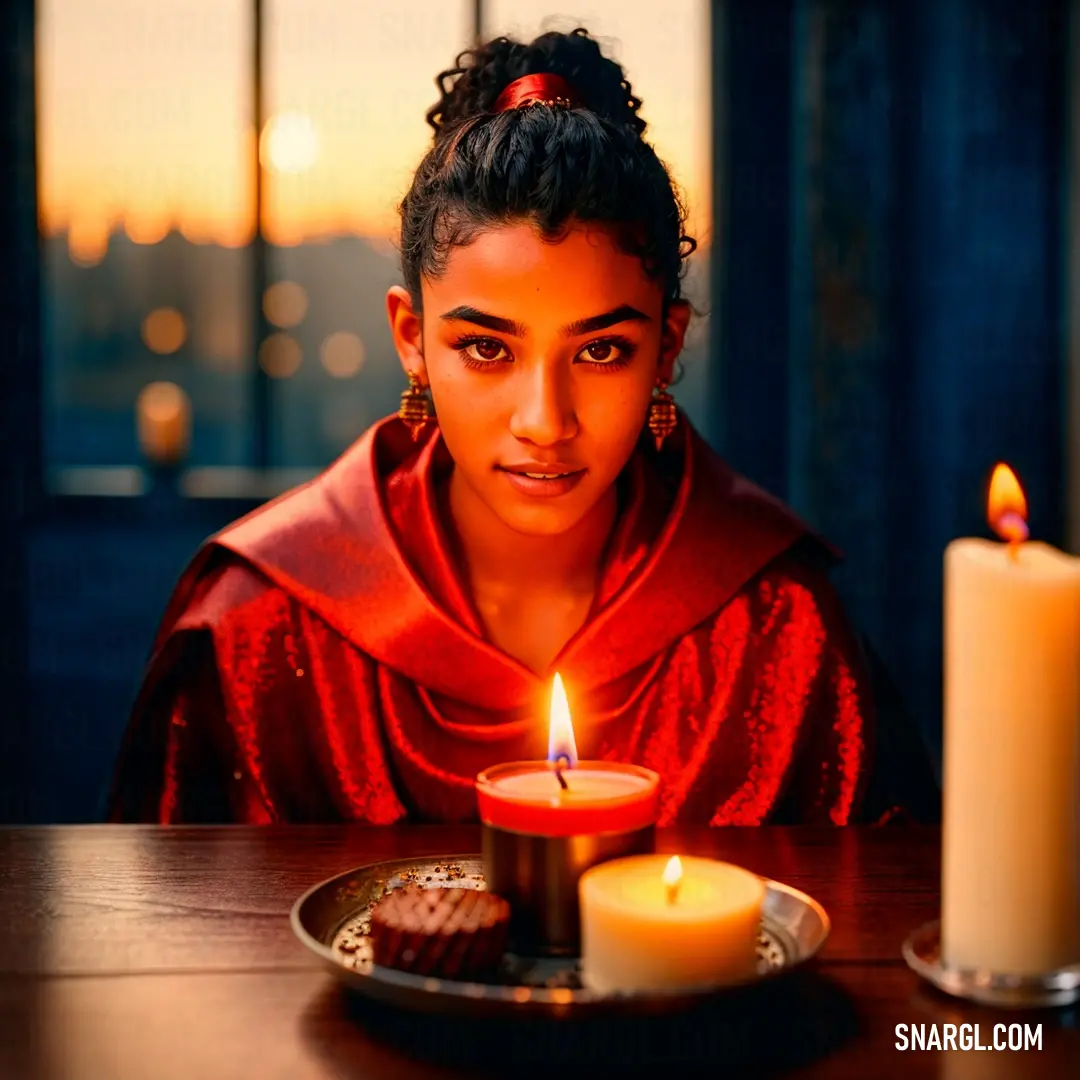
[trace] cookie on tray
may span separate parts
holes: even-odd
[[[415,884],[392,891],[378,902],[371,912],[370,934],[374,963],[421,975],[459,980],[479,977],[496,969],[507,946],[510,914],[509,904],[502,898],[482,890],[455,888],[421,888]]]

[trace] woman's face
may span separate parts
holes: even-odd
[[[486,230],[468,245],[453,249],[443,275],[422,284],[422,328],[403,287],[392,289],[388,298],[390,321],[403,364],[430,386],[439,425],[462,481],[506,525],[526,535],[552,535],[571,529],[597,505],[626,463],[644,426],[652,390],[660,377],[668,380],[683,342],[689,312],[686,304],[673,304],[664,322],[661,287],[645,275],[639,258],[622,252],[602,227],[575,226],[558,242],[545,242],[531,225],[521,224]]]

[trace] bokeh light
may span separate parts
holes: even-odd
[[[318,156],[318,134],[310,115],[298,112],[283,112],[267,121],[260,142],[260,160],[264,168],[286,174],[295,174],[305,172],[315,164]]]
[[[78,217],[70,223],[67,237],[69,257],[75,265],[85,268],[97,266],[104,258],[108,251],[110,238],[110,224],[106,218]]]
[[[169,231],[169,220],[166,216],[140,209],[133,209],[124,216],[124,230],[129,239],[137,245],[154,245],[165,239]]]
[[[302,349],[298,341],[287,333],[281,332],[270,335],[262,344],[259,350],[259,362],[266,374],[275,379],[285,379],[294,375],[300,368],[303,357]]]
[[[263,309],[268,321],[279,328],[288,329],[296,326],[303,321],[308,309],[308,296],[304,287],[293,281],[280,281],[270,285],[266,290],[263,297]]]
[[[341,379],[352,377],[359,373],[364,363],[366,352],[363,342],[357,334],[343,331],[330,334],[320,345],[320,359],[324,368],[331,376]]]
[[[226,309],[200,316],[194,320],[192,331],[192,342],[197,358],[208,367],[222,371],[238,371],[243,369],[248,352],[249,328],[242,319],[239,311]]]
[[[143,455],[157,464],[176,464],[186,457],[190,444],[191,424],[191,403],[188,395],[181,387],[171,382],[159,381],[148,384],[138,395],[135,408],[138,442]]]
[[[179,311],[170,307],[161,307],[150,312],[142,323],[142,339],[150,350],[160,355],[172,354],[181,348],[187,337],[186,321]]]

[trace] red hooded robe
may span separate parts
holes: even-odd
[[[476,819],[474,777],[489,764],[545,758],[551,674],[559,670],[567,687],[580,758],[632,762],[656,770],[662,778],[662,823],[754,824],[776,820],[845,824],[856,816],[869,768],[871,703],[860,651],[825,574],[826,550],[786,508],[729,469],[685,422],[659,454],[643,440],[620,480],[620,514],[605,557],[592,614],[542,677],[488,643],[442,529],[439,503],[452,464],[436,428],[417,447],[393,417],[375,426],[318,478],[251,513],[208,541],[180,581],[163,621],[120,755],[109,806],[112,821],[193,822],[466,821]]]

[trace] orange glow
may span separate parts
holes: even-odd
[[[258,355],[261,367],[271,378],[284,379],[292,377],[300,368],[303,358],[302,348],[295,338],[283,332],[277,332],[266,338],[260,347]]]
[[[162,307],[154,310],[147,315],[142,325],[142,335],[144,342],[150,350],[160,355],[168,355],[175,352],[182,347],[187,337],[186,322],[180,312],[170,307]]]
[[[572,768],[576,766],[578,761],[575,737],[567,698],[560,675],[556,673],[554,677],[550,710],[548,761],[556,764],[561,758]]]
[[[355,376],[361,369],[365,361],[366,351],[362,339],[356,334],[344,331],[329,334],[320,347],[320,358],[324,368],[333,377],[343,379]]]
[[[310,116],[296,112],[285,112],[271,118],[266,124],[260,142],[260,160],[263,168],[280,173],[294,174],[304,172],[313,167],[318,159],[318,135],[315,125]]]
[[[156,243],[173,230],[194,242],[242,247],[254,234],[254,160],[259,149],[265,164],[265,232],[271,243],[287,246],[345,234],[388,238],[397,232],[396,207],[432,137],[423,115],[435,100],[434,76],[471,42],[471,5],[432,0],[369,0],[361,5],[350,0],[275,0],[266,6],[266,128],[256,133],[250,104],[252,5],[242,0],[37,0],[39,195],[41,229],[46,236],[67,236],[71,256],[79,265],[93,266],[107,254],[109,236],[124,231],[134,243]],[[645,0],[604,0],[591,6],[593,32],[610,41],[646,102],[647,136],[673,168],[695,216],[689,227],[704,247],[708,245],[710,134],[707,3],[696,0],[674,25],[661,9]],[[520,0],[491,5],[489,32],[539,33],[551,5]]]
[[[109,243],[109,221],[87,215],[78,217],[71,221],[68,228],[68,245],[70,258],[76,265],[86,268],[95,266],[102,261],[108,251]]]
[[[169,220],[163,216],[136,209],[125,215],[124,222],[124,230],[131,241],[138,245],[154,245],[165,239],[169,231]]]
[[[143,454],[150,460],[162,464],[173,464],[183,460],[189,447],[191,428],[191,405],[189,397],[182,388],[172,382],[153,382],[142,389],[136,401],[136,421],[138,441]]]
[[[1026,540],[1029,535],[1027,523],[1027,501],[1021,486],[1011,467],[999,462],[994,468],[988,493],[988,520],[991,527],[1003,540],[1016,543]]]
[[[300,284],[290,281],[280,281],[270,285],[264,293],[263,302],[263,309],[268,321],[277,327],[285,329],[292,328],[300,324],[306,316],[308,308],[308,296],[306,290]]]
[[[187,395],[178,385],[168,382],[156,382],[148,385],[141,391],[137,400],[137,411],[150,420],[157,423],[171,422],[181,417],[188,409]]]

